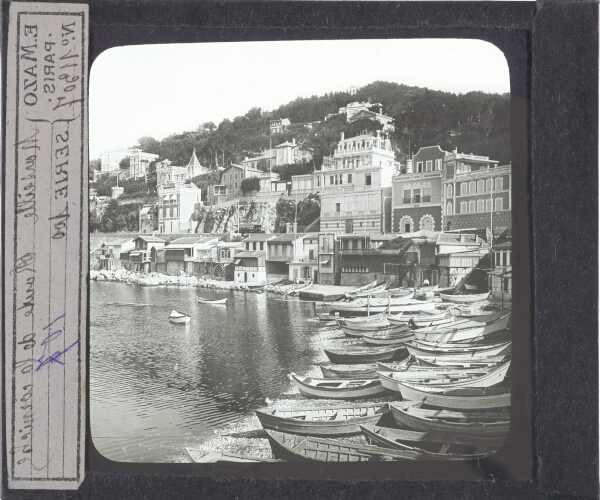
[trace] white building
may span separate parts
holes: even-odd
[[[392,177],[399,168],[389,138],[383,138],[378,131],[376,136],[367,134],[345,139],[343,134],[332,157],[325,157],[322,168],[321,207],[320,225],[322,231],[339,231],[349,233],[379,233],[390,230],[391,214],[391,195]]]
[[[149,164],[158,159],[159,155],[155,154],[147,153],[138,148],[133,148],[129,156],[130,160],[129,176],[136,178],[140,178],[145,176],[148,172]]]

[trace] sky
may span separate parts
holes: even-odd
[[[225,118],[232,119],[246,113],[251,107],[260,107],[263,111],[272,110],[297,98],[346,90],[351,86],[362,86],[378,80],[450,92],[458,94],[473,91],[504,93],[510,91],[508,65],[501,51],[491,44],[479,40],[453,39],[296,41],[179,44],[118,47],[105,51],[93,63],[90,76],[89,110],[90,114],[90,159],[98,158],[101,152],[134,146],[139,138],[147,136],[160,140],[169,135],[194,130],[202,123],[212,121],[217,125]]]

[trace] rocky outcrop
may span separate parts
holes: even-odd
[[[273,232],[276,226],[276,202],[250,201],[240,201],[238,206],[233,202],[229,202],[224,204],[208,207],[201,207],[195,212],[194,217],[197,223],[195,233],[215,233],[236,232],[239,223],[249,223],[260,224],[267,234]]]

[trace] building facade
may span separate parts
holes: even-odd
[[[292,142],[287,141],[274,147],[275,153],[275,165],[278,166],[295,163],[309,162],[312,158],[312,155],[308,152],[302,151],[300,147],[296,142],[295,138],[293,138]]]
[[[448,231],[458,229],[485,228],[497,235],[512,227],[512,186],[511,165],[497,166],[498,162],[482,156],[459,154],[455,151],[444,158],[444,175],[443,188],[444,192],[443,213],[444,230]]]
[[[155,215],[156,205],[152,204],[153,205],[144,205],[140,211],[138,224],[139,232],[144,234],[153,233],[153,231],[158,230],[158,221]]]
[[[391,196],[392,178],[398,167],[389,139],[382,137],[378,132],[376,136],[367,134],[345,139],[342,132],[342,137],[336,148],[333,156],[324,158],[322,170],[324,183],[321,193],[321,229],[325,232],[332,231],[370,233],[379,233],[390,230],[391,217],[385,217],[386,206],[391,207]]]
[[[392,194],[392,231],[396,233],[410,233],[421,230],[434,231],[441,231],[443,222],[442,218],[443,190],[443,161],[448,153],[444,151],[438,146],[422,147],[412,158],[407,160],[406,169],[394,176]]]
[[[120,162],[127,157],[131,155],[132,151],[133,150],[126,148],[123,149],[110,151],[101,153],[100,157],[101,161],[101,170],[94,173],[94,181],[101,175],[106,174],[117,174],[120,170]]]
[[[283,133],[285,130],[290,124],[290,120],[287,118],[278,118],[280,119],[276,119],[270,120],[270,133],[271,135],[279,133]]]
[[[244,245],[243,250],[235,256],[235,271],[234,280],[241,282],[256,283],[265,282],[267,278],[266,265],[267,242],[277,236],[272,234],[253,234],[243,241]]]
[[[133,148],[129,156],[130,159],[129,176],[135,178],[140,178],[145,177],[148,172],[149,165],[158,159],[159,155],[155,154],[147,153],[138,148]]]
[[[338,251],[340,242],[338,233],[319,233],[318,238],[318,248],[317,252],[318,262],[318,280],[314,280],[320,284],[329,285],[340,285],[340,267]]]
[[[134,239],[135,248],[129,252],[130,270],[145,272],[147,273],[156,271],[157,252],[164,249],[166,241],[153,235],[149,235],[145,236],[139,236]]]

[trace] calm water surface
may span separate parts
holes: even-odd
[[[320,354],[310,339],[321,327],[314,319],[314,305],[279,296],[231,291],[217,291],[184,287],[142,287],[123,284],[91,281],[90,286],[90,372],[91,431],[95,447],[106,457],[115,461],[160,462],[177,461],[192,438],[213,433],[213,429],[253,413],[254,409],[265,406],[265,398],[275,399],[291,387],[286,375],[291,372],[306,373]],[[172,309],[190,313],[192,318],[189,325],[174,325],[167,320]],[[198,304],[195,298],[199,296],[212,299],[227,297],[227,305]]]

